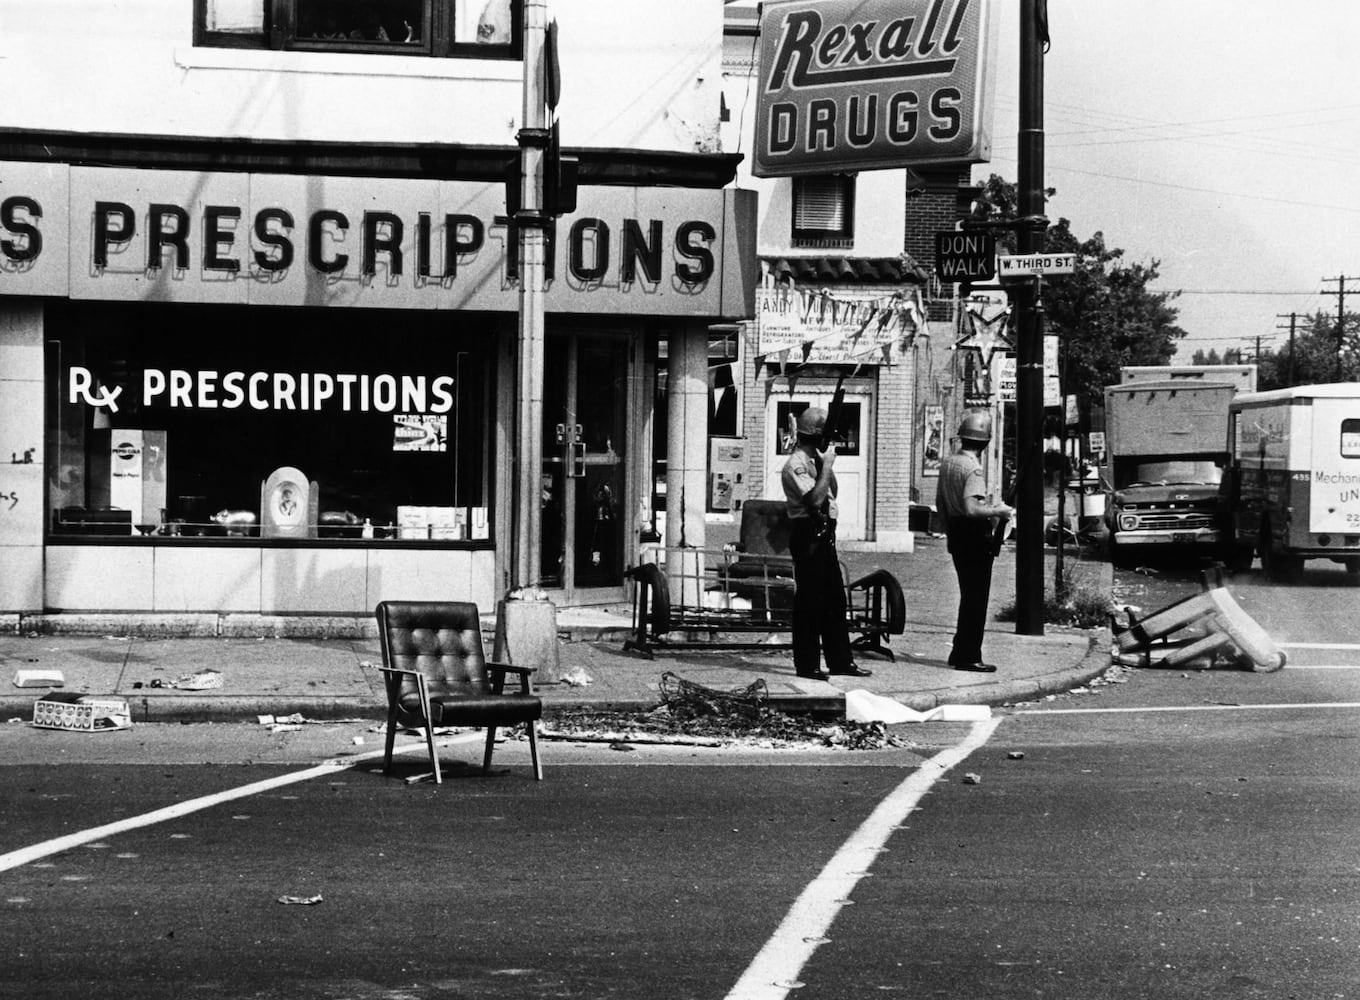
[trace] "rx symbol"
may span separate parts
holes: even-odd
[[[71,367],[69,380],[70,390],[68,402],[73,403],[82,401],[89,405],[97,407],[107,406],[111,412],[118,412],[117,398],[123,390],[121,386],[109,388],[97,386],[93,375],[88,369],[81,367]]]

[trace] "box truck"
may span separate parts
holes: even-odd
[[[1236,547],[1221,481],[1228,462],[1228,419],[1230,402],[1238,392],[1239,382],[1168,378],[1150,381],[1140,377],[1105,389],[1106,461],[1104,476],[1111,491],[1105,514],[1113,563],[1125,567],[1146,556],[1208,556],[1238,567],[1250,555]]]
[[[1360,382],[1314,385],[1238,395],[1230,405],[1231,465],[1221,487],[1232,512],[1232,528],[1241,545],[1253,547],[1268,577],[1284,580],[1296,576],[1307,559],[1328,559],[1343,564],[1352,575],[1360,574]]]

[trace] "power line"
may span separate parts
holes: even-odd
[[[1104,173],[1063,166],[1049,162],[1046,169],[1144,185],[1187,191],[1197,193],[1215,195],[1303,207],[1323,209],[1333,212],[1342,212],[1360,214],[1360,206],[1348,206],[1339,202],[1317,203],[1207,188]]]
[[[1303,295],[1310,296],[1317,295],[1316,291],[1305,292],[1301,291],[1271,290],[1255,289],[1177,289],[1178,294],[1213,295],[1253,295],[1292,296]]]

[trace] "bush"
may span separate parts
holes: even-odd
[[[1101,627],[1107,624],[1114,607],[1110,592],[1091,581],[1089,573],[1079,572],[1077,563],[1063,567],[1062,594],[1056,593],[1052,581],[1046,585],[1043,606],[1044,621],[1049,624],[1085,628]],[[1001,607],[996,615],[1000,621],[1014,622],[1017,616],[1017,605],[1013,601]]]

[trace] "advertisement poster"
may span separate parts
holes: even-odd
[[[394,414],[394,443],[393,450],[399,452],[411,451],[434,452],[447,452],[448,431],[447,414]]]
[[[941,463],[944,444],[944,411],[942,405],[926,405],[925,410],[924,456],[923,469],[924,475],[938,475]]]

